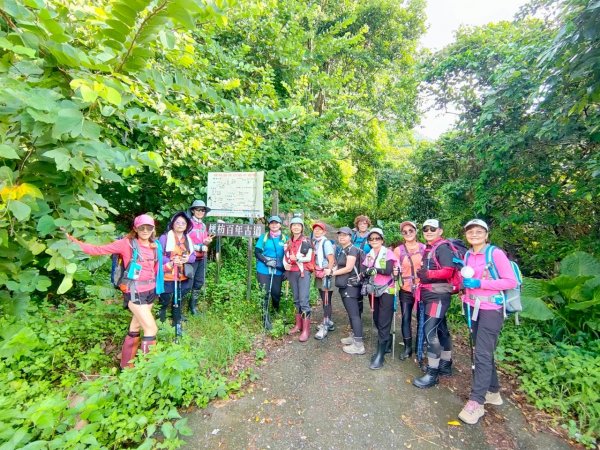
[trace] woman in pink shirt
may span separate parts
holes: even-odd
[[[500,388],[493,354],[496,348],[499,336],[504,320],[503,300],[502,291],[517,287],[517,281],[508,258],[504,252],[498,248],[493,249],[492,256],[493,263],[497,276],[493,278],[490,272],[492,262],[486,264],[485,252],[488,245],[489,226],[483,220],[473,219],[466,224],[464,228],[467,241],[471,247],[465,258],[465,267],[460,273],[471,272],[471,276],[463,280],[465,292],[462,298],[465,314],[471,324],[474,347],[474,374],[469,400],[458,416],[462,421],[469,424],[476,424],[485,413],[484,404],[501,405],[503,401],[499,392]]]
[[[126,277],[120,287],[123,292],[124,301],[133,315],[121,352],[121,368],[130,367],[140,344],[143,352],[147,353],[152,345],[156,344],[157,325],[151,310],[152,305],[158,294],[162,293],[164,287],[162,262],[163,258],[162,246],[156,240],[154,220],[149,215],[144,214],[135,218],[132,231],[125,237],[105,245],[95,245],[82,242],[67,233],[67,238],[78,245],[85,254],[92,255],[101,255],[120,254],[125,268],[130,268],[133,278]],[[137,252],[137,259],[132,262],[133,252]],[[143,329],[144,335],[140,340],[140,329]]]

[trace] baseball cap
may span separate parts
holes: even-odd
[[[327,231],[326,225],[322,222],[317,222],[313,224],[311,228],[313,230],[317,227],[321,228],[323,231]]]
[[[416,231],[417,227],[416,224],[414,222],[410,221],[404,221],[400,224],[399,229],[401,230],[407,225],[409,225],[415,229]]]
[[[137,228],[143,225],[150,225],[154,227],[155,225],[154,219],[150,216],[146,214],[144,214],[137,216],[134,220],[134,227]]]
[[[270,217],[269,216],[268,223],[270,224],[272,222],[276,222],[280,224],[282,224],[282,220],[278,215],[274,215]]]
[[[367,239],[369,239],[373,233],[377,234],[382,238],[384,238],[384,234],[382,229],[381,228],[373,227],[369,232],[367,236]]]
[[[343,234],[352,235],[352,231],[349,227],[345,226],[343,227],[341,227],[337,232],[337,234]]]
[[[479,226],[483,228],[487,231],[489,231],[489,228],[486,222],[482,220],[478,219],[472,219],[464,226],[464,230],[466,230],[471,227],[474,226]]]
[[[429,226],[437,228],[442,228],[440,221],[437,219],[428,219],[423,223],[423,227]]]

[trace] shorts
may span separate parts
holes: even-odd
[[[137,305],[152,305],[154,301],[157,297],[157,295],[154,289],[142,292],[136,292],[135,298],[132,302]],[[123,293],[123,305],[124,309],[128,309],[128,304],[131,300],[131,293]]]

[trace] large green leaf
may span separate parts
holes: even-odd
[[[592,255],[585,252],[579,251],[565,257],[561,262],[560,267],[560,273],[564,275],[577,276],[583,275],[600,276],[600,262]]]
[[[13,214],[17,220],[22,221],[28,219],[31,212],[31,207],[26,204],[17,200],[13,200],[8,203],[8,208]]]
[[[64,134],[70,134],[72,138],[80,135],[82,130],[84,119],[83,114],[78,109],[70,108],[64,108],[59,111],[56,123],[54,125],[52,133],[52,137],[55,139],[59,139]]]
[[[12,147],[8,145],[4,144],[0,144],[0,158],[9,159],[18,159],[20,158],[15,149]]]
[[[549,320],[553,319],[555,315],[542,299],[530,297],[522,296],[521,298],[522,302],[523,310],[520,314],[525,318],[542,321]]]

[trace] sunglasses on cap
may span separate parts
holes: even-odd
[[[414,234],[415,232],[415,230],[411,228],[410,229],[404,230],[400,233],[403,235]]]
[[[437,227],[427,226],[426,226],[422,228],[423,232],[435,232],[439,229]]]

